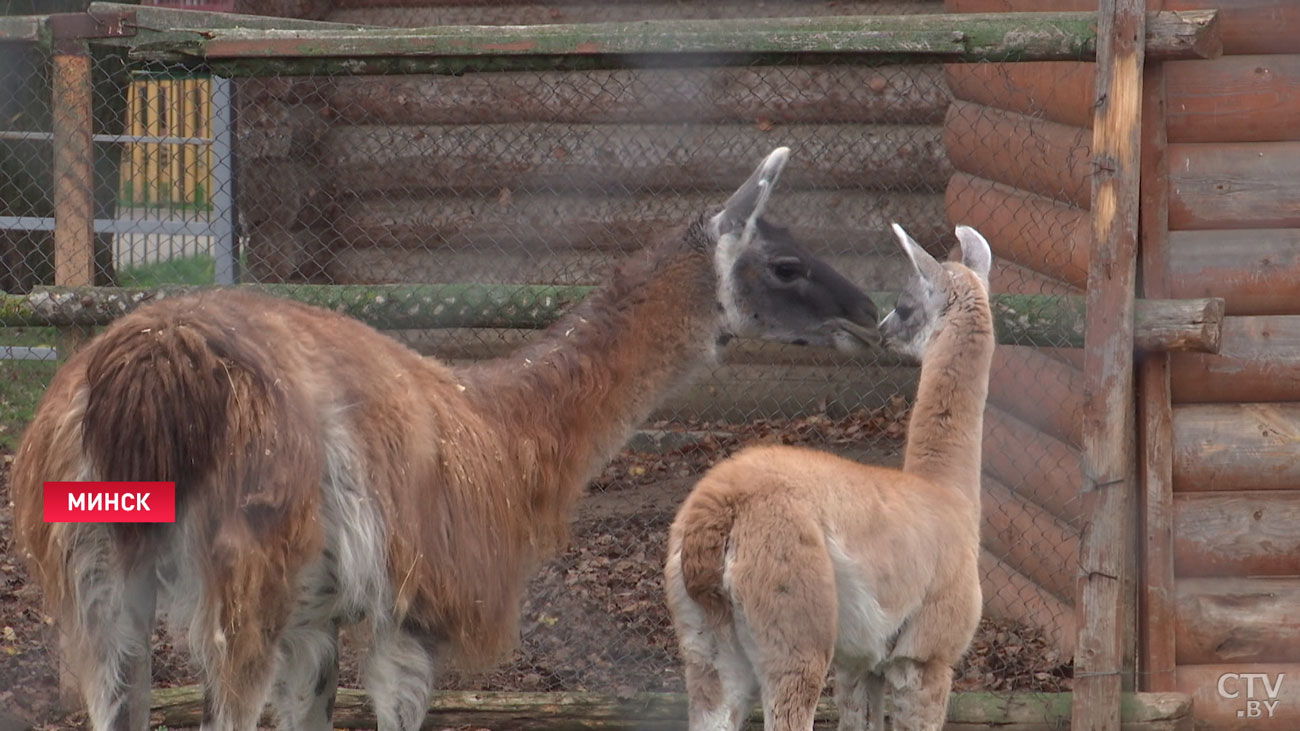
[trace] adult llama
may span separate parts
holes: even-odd
[[[183,631],[203,677],[203,729],[254,729],[268,699],[283,729],[330,729],[337,680],[338,628],[365,621],[373,640],[363,677],[382,729],[419,729],[439,665],[481,668],[501,658],[517,641],[521,593],[531,569],[565,543],[568,521],[585,485],[662,399],[715,359],[720,343],[735,335],[853,349],[875,338],[876,311],[866,295],[761,215],[789,152],[778,147],[719,209],[701,212],[672,234],[632,255],[603,287],[556,322],[539,340],[498,359],[452,368],[340,314],[235,290],[217,290],[158,301],[119,319],[59,369],[20,445],[11,478],[18,539],[65,637],[61,653],[80,685],[94,729],[148,729],[151,630],[159,611]],[[46,523],[42,519],[42,483],[48,480],[174,480],[178,515],[174,525]]]

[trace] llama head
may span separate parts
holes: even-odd
[[[891,225],[912,266],[907,282],[899,294],[895,307],[879,324],[884,343],[891,349],[922,361],[934,335],[939,331],[953,306],[968,300],[972,288],[980,288],[987,297],[989,271],[992,257],[989,245],[982,235],[969,226],[958,226],[955,231],[963,254],[961,262],[939,263],[896,223]],[[967,269],[976,276],[965,275],[962,269]]]
[[[826,262],[811,253],[782,228],[761,219],[773,187],[788,158],[789,148],[781,147],[773,150],[706,225],[719,284],[718,296],[723,315],[723,328],[727,336],[753,337],[793,344],[832,347],[847,351],[862,350],[879,342],[876,322],[878,315],[873,301]]]

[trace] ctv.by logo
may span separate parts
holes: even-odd
[[[1264,718],[1272,718],[1279,703],[1278,699],[1286,673],[1280,673],[1273,677],[1266,673],[1224,673],[1218,678],[1217,689],[1220,697],[1229,700],[1243,700],[1246,707],[1237,709],[1236,717],[1257,719]],[[1263,693],[1262,698],[1258,693],[1261,689]]]

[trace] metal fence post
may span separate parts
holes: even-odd
[[[215,262],[215,283],[221,285],[235,284],[238,277],[235,216],[233,193],[234,180],[232,158],[233,112],[230,77],[212,76],[211,80],[212,108],[212,136],[211,149],[213,158],[212,169],[213,178],[211,227],[214,242],[213,251]]]

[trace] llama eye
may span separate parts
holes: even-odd
[[[800,262],[796,259],[782,259],[773,263],[770,268],[772,273],[779,281],[786,282],[791,282],[799,278],[803,275],[803,268]]]
[[[907,305],[898,305],[895,309],[895,313],[899,319],[907,319],[914,311],[912,307]]]

